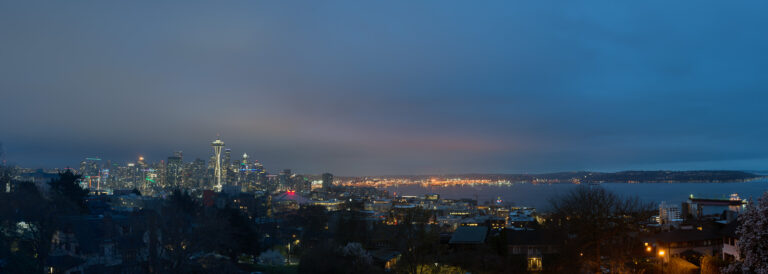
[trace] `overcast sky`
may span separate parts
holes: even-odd
[[[246,152],[272,171],[285,168],[308,173],[330,172],[343,175],[419,174],[481,172],[541,172],[575,170],[671,169],[766,169],[768,165],[768,21],[766,1],[274,1],[23,1],[0,1],[0,137],[8,162],[28,167],[76,167],[82,158],[97,156],[124,164],[142,155],[154,162],[183,149],[186,161],[211,155],[210,143],[218,134],[236,156]]]

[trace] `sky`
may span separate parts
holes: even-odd
[[[330,172],[345,175],[493,173],[532,173],[578,170],[610,171],[634,169],[713,169],[768,170],[768,46],[766,1],[448,1],[41,1],[0,1],[0,137],[7,162],[27,167],[76,167],[83,158],[95,156],[125,164],[141,156],[159,162],[181,149],[186,161],[211,155],[210,143],[218,134],[235,155],[246,153],[272,171],[288,168],[304,173]]]

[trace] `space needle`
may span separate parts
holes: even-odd
[[[215,171],[215,175],[216,183],[214,187],[215,191],[219,191],[219,193],[222,189],[221,176],[221,151],[225,144],[223,144],[225,143],[218,138],[216,140],[211,143],[212,147],[213,147],[216,160]]]

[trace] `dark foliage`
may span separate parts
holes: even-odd
[[[0,258],[8,258],[5,266],[0,272],[7,271],[11,273],[34,273],[42,271],[50,246],[51,236],[54,229],[54,216],[50,208],[50,203],[38,190],[32,182],[16,182],[14,189],[11,193],[0,192]],[[22,230],[18,225],[23,224]]]
[[[591,187],[581,186],[566,194],[551,201],[553,213],[550,224],[552,229],[561,231],[569,236],[570,240],[565,243],[563,251],[563,269],[588,269],[592,271],[597,271],[602,268],[614,271],[626,271],[626,267],[631,264],[632,258],[642,254],[642,243],[634,235],[641,230],[643,223],[653,215],[654,205],[640,202],[639,198],[623,198],[600,187]]]
[[[61,210],[76,210],[85,211],[85,199],[89,192],[87,189],[83,189],[79,184],[82,175],[77,175],[68,170],[59,174],[59,179],[49,182],[53,203]]]

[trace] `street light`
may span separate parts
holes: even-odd
[[[661,270],[662,274],[664,273],[664,259],[665,251],[660,249],[658,252],[659,258],[660,256],[661,264]]]

